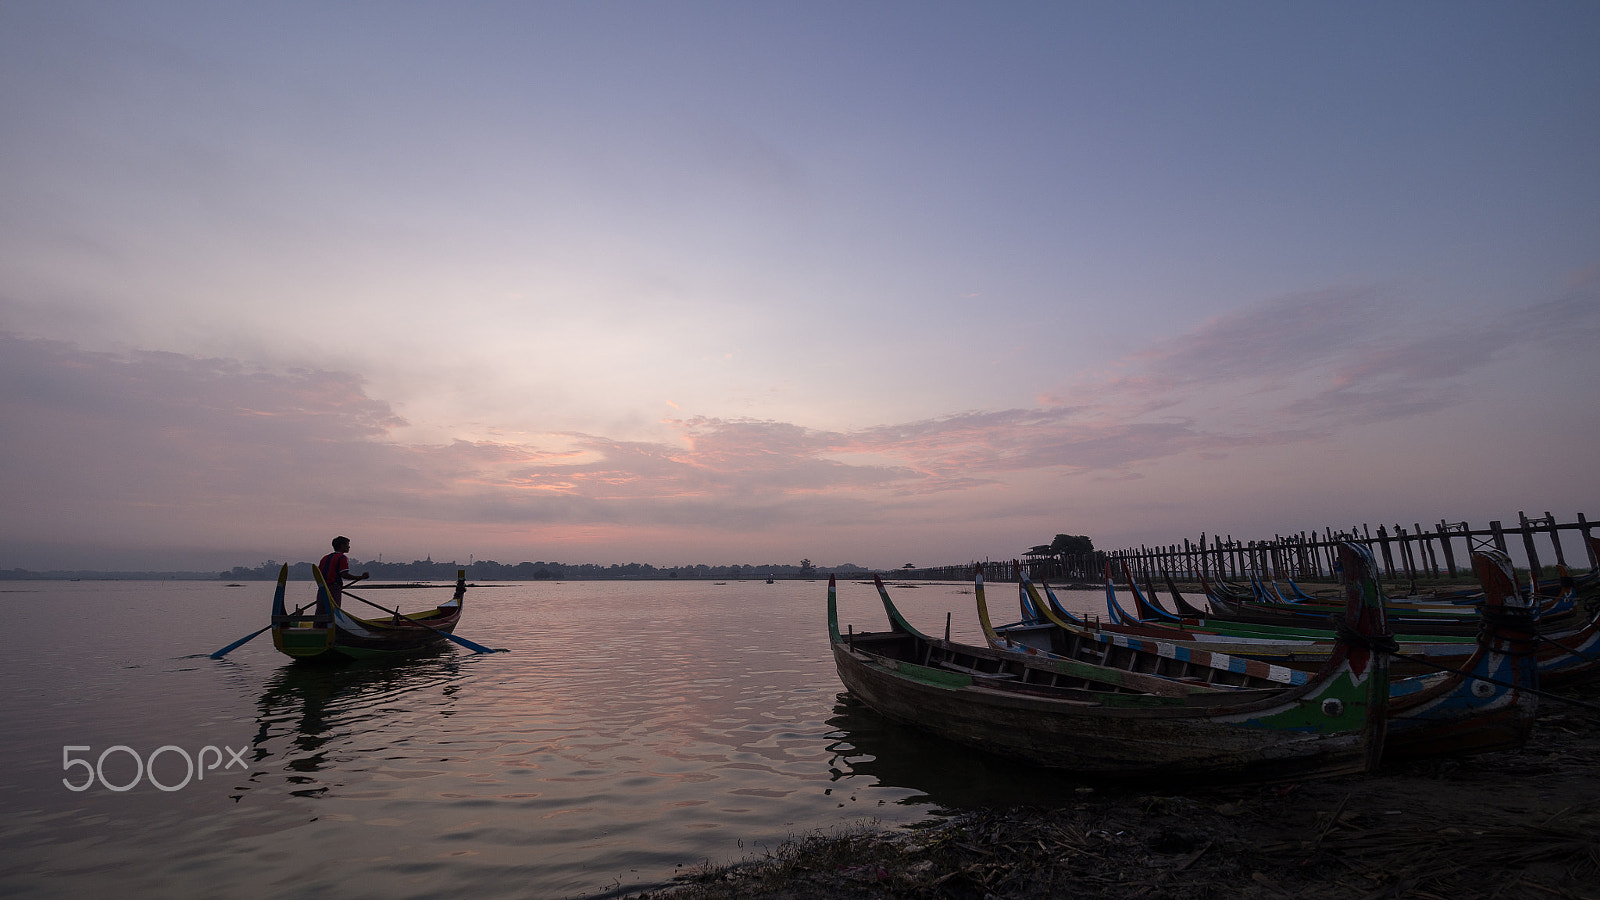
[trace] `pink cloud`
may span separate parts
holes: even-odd
[[[94,353],[67,344],[0,333],[0,464],[7,473],[0,500],[13,514],[0,528],[0,547],[41,540],[110,542],[132,533],[152,542],[253,541],[265,528],[288,532],[338,515],[401,523],[407,528],[602,529],[637,528],[738,537],[773,529],[916,526],[926,522],[934,503],[1001,521],[1006,511],[984,507],[985,497],[1012,497],[1011,485],[1061,484],[1062,477],[1131,485],[1164,460],[1211,466],[1240,453],[1323,440],[1364,423],[1427,415],[1462,401],[1462,385],[1486,366],[1517,353],[1558,351],[1572,335],[1594,336],[1600,319],[1593,283],[1584,283],[1562,298],[1505,316],[1437,325],[1428,330],[1392,329],[1378,316],[1375,291],[1351,289],[1285,298],[1223,317],[1126,358],[1116,376],[1085,384],[1037,407],[971,411],[842,432],[779,421],[701,416],[666,421],[675,439],[635,442],[579,432],[548,435],[542,443],[461,440],[435,445],[403,444],[392,435],[405,422],[351,372],[257,368],[230,360],[147,352]]]

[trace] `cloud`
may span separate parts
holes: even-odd
[[[924,472],[946,484],[973,484],[975,475],[987,475],[1038,468],[1115,469],[1140,461],[1181,452],[1206,439],[1194,431],[1193,423],[1184,421],[1137,423],[1092,420],[1071,407],[973,412],[917,422],[867,429],[850,436],[847,448],[905,457]]]
[[[65,342],[27,338],[0,331],[0,379],[9,387],[6,402],[20,414],[75,418],[134,428],[152,416],[171,427],[234,428],[244,435],[285,427],[330,440],[379,435],[404,423],[386,403],[365,397],[359,379],[348,373],[302,370],[275,373],[229,360],[202,358],[162,352],[136,351],[125,354],[87,352]]]
[[[228,361],[146,352],[115,354],[86,352],[64,343],[0,334],[0,465],[8,474],[0,488],[3,506],[14,513],[0,529],[9,536],[49,534],[59,540],[78,541],[90,537],[184,541],[209,532],[244,528],[252,518],[272,515],[275,510],[336,502],[363,471],[382,466],[382,447],[373,440],[403,422],[386,403],[364,396],[359,379],[347,373],[298,370],[271,372]]]
[[[630,440],[579,432],[550,433],[525,441],[402,442],[396,436],[407,423],[352,372],[253,366],[234,360],[142,351],[104,353],[0,331],[0,501],[11,514],[0,526],[0,543],[141,540],[177,545],[226,539],[245,546],[264,532],[288,533],[339,515],[418,529],[658,529],[732,539],[782,528],[916,528],[939,510],[961,509],[971,520],[1003,515],[986,497],[1015,500],[1042,485],[1136,483],[1157,464],[1180,460],[1197,469],[1268,448],[1327,441],[1359,425],[1431,415],[1463,401],[1474,378],[1489,365],[1520,354],[1563,351],[1572,335],[1595,337],[1600,316],[1592,278],[1555,300],[1504,315],[1405,329],[1375,318],[1376,290],[1348,289],[1287,297],[1222,317],[1127,357],[1115,376],[1087,382],[1036,407],[978,410],[843,431],[767,419],[700,416],[664,420],[660,439]]]
[[[237,361],[141,351],[118,354],[85,351],[67,343],[0,334],[0,411],[7,431],[2,463],[14,477],[4,487],[7,508],[26,512],[2,526],[10,539],[47,534],[64,541],[141,533],[181,542],[229,535],[245,541],[252,528],[341,516],[465,525],[674,526],[728,533],[789,525],[878,521],[922,496],[1000,482],[1010,473],[1042,468],[1121,473],[1134,463],[1216,443],[1188,422],[1133,423],[1091,420],[1071,408],[972,412],[845,433],[777,421],[696,417],[664,423],[677,440],[627,441],[580,432],[545,435],[537,442],[479,441],[407,445],[392,436],[405,423],[385,401],[367,396],[362,380],[353,373],[249,366]]]
[[[1377,290],[1369,287],[1348,287],[1276,297],[1212,318],[1192,330],[1159,341],[1120,360],[1068,388],[1044,393],[1040,401],[1047,405],[1090,404],[1122,416],[1141,416],[1174,408],[1199,392],[1219,388],[1256,395],[1288,388],[1311,369],[1335,359],[1380,331]]]
[[[1592,275],[1576,279],[1559,298],[1491,316],[1415,320],[1375,286],[1341,288],[1270,299],[1215,318],[1186,333],[1160,341],[1117,362],[1107,372],[1041,396],[1046,407],[1074,403],[1110,418],[1139,423],[1157,414],[1195,426],[1189,440],[1173,441],[1172,449],[1311,439],[1341,428],[1429,415],[1466,401],[1473,378],[1495,364],[1527,353],[1571,351],[1600,339],[1600,285]]]
[[[1600,340],[1600,267],[1593,267],[1573,276],[1560,296],[1552,300],[1536,304],[1525,310],[1517,310],[1501,319],[1504,328],[1524,340],[1546,347],[1566,349],[1578,348],[1591,353],[1596,340]]]
[[[1210,320],[1191,332],[1167,339],[1131,356],[1128,362],[1142,371],[1141,382],[1188,387],[1247,381],[1255,383],[1259,389],[1270,389],[1311,367],[1335,358],[1382,330],[1381,310],[1376,289],[1361,286],[1290,295],[1251,305]]]
[[[1491,317],[1431,323],[1421,327],[1404,327],[1395,330],[1415,337],[1385,335],[1352,345],[1343,355],[1331,361],[1325,387],[1284,405],[1283,412],[1294,418],[1355,424],[1402,419],[1432,413],[1468,400],[1474,394],[1464,389],[1472,375],[1502,360],[1529,353],[1565,352],[1578,347],[1585,353],[1600,336],[1600,289],[1592,282],[1574,287],[1559,298]]]
[[[10,537],[48,532],[64,540],[152,531],[167,535],[243,530],[249,521],[322,517],[333,507],[355,515],[465,523],[608,523],[693,524],[722,528],[765,527],[787,519],[840,517],[841,502],[826,496],[924,477],[905,466],[846,463],[826,457],[837,437],[785,423],[702,419],[674,423],[682,442],[627,441],[579,433],[546,435],[544,444],[459,440],[439,445],[398,443],[391,434],[406,423],[384,402],[367,396],[361,379],[352,373],[297,369],[276,371],[228,360],[139,351],[119,354],[84,351],[70,344],[0,333],[0,428],[4,428],[5,507],[16,512],[1,528]]]

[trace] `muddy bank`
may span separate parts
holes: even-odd
[[[1362,900],[1381,898],[1600,898],[1600,712],[1547,701],[1532,739],[1522,750],[1387,766],[1378,774],[1290,785],[1148,792],[1119,788],[1084,790],[1073,801],[1050,808],[996,808],[965,811],[920,829],[813,836],[793,841],[761,858],[687,873],[673,886],[635,896],[660,900],[843,898],[1264,898],[1293,897]],[[1565,693],[1590,703],[1600,702],[1600,691],[1591,686]]]

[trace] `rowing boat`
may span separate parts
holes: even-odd
[[[313,575],[318,587],[317,597],[311,604],[291,612],[286,609],[285,594],[289,566],[285,564],[280,571],[271,618],[274,645],[279,651],[296,660],[369,659],[413,653],[436,647],[445,642],[460,620],[466,586],[465,570],[459,570],[453,597],[433,608],[414,613],[401,613],[397,608],[387,616],[361,617],[350,614],[339,599],[334,598],[319,569],[313,565]]]
[[[872,633],[840,633],[836,581],[830,577],[828,612],[830,639],[840,679],[852,695],[884,716],[968,746],[1090,776],[1118,778],[1190,778],[1266,782],[1365,772],[1377,766],[1386,730],[1389,637],[1370,555],[1362,546],[1343,545],[1347,626],[1328,664],[1300,685],[1234,688],[1065,660],[1035,658],[931,638],[911,627],[876,581],[891,630]]]

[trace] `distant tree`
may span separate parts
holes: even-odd
[[[1049,551],[1058,556],[1064,556],[1076,554],[1087,554],[1095,552],[1091,538],[1085,535],[1077,535],[1057,534],[1049,547]]]
[[[811,560],[807,559],[802,559],[800,566],[800,570],[799,574],[803,577],[809,577],[815,575],[815,568]]]

